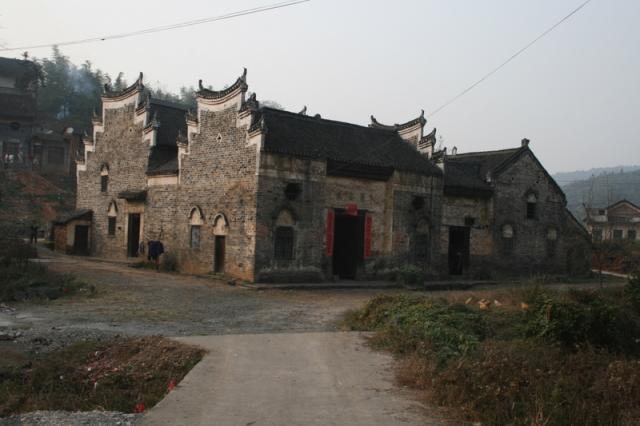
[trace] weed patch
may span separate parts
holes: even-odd
[[[41,265],[29,263],[25,266],[14,264],[0,264],[0,301],[5,302],[35,300],[51,300],[80,294],[90,296],[95,294],[95,287],[78,280],[70,275],[57,274],[48,271],[46,267]]]
[[[129,413],[151,408],[197,364],[204,354],[203,350],[158,337],[145,337],[132,339],[120,339],[108,341],[79,343],[49,354],[33,363],[29,368],[5,368],[0,371],[0,417],[34,410],[55,410],[78,411],[105,410]]]
[[[430,399],[439,404],[459,408],[468,419],[486,424],[539,425],[618,425],[635,424],[640,415],[640,316],[633,306],[635,288],[631,283],[626,291],[618,289],[595,291],[574,290],[559,292],[533,286],[504,293],[486,294],[479,300],[469,296],[465,302],[416,296],[378,296],[361,309],[347,313],[345,323],[350,329],[376,331],[370,342],[376,347],[387,349],[401,356],[397,377],[402,384],[424,390]]]

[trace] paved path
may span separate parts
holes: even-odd
[[[320,333],[311,333],[243,335],[229,335],[179,338],[183,342],[201,346],[211,351],[185,378],[175,390],[144,416],[143,425],[214,425],[218,426],[307,425],[359,425],[376,426],[443,424],[438,418],[427,418],[425,408],[393,385],[392,358],[388,355],[369,350],[364,344],[363,336],[358,333]]]

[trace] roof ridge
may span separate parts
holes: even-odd
[[[462,153],[458,153],[454,155],[447,156],[447,160],[454,160],[458,157],[470,156],[475,155],[489,155],[501,153],[514,152],[514,153],[523,148],[524,147],[518,147],[514,148],[509,148],[497,150],[487,151],[481,151]]]
[[[265,110],[285,115],[287,115],[300,120],[312,122],[325,122],[340,125],[347,127],[353,127],[362,129],[366,129],[368,131],[376,131],[381,133],[392,134],[397,134],[395,130],[391,130],[379,128],[375,128],[367,126],[343,121],[328,119],[320,117],[307,115],[303,115],[298,113],[293,112],[265,106],[260,109]]]

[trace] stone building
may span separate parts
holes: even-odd
[[[584,220],[586,226],[594,241],[613,240],[623,240],[638,241],[640,233],[640,207],[625,199],[624,199],[604,208],[587,208],[586,211],[587,216]]]
[[[511,149],[458,154],[455,149],[448,156],[445,150],[434,154],[434,158],[444,168],[444,197],[440,238],[440,266],[443,274],[485,277],[496,274],[518,274],[580,272],[588,269],[589,249],[585,231],[566,208],[566,199],[564,193],[538,160],[530,148],[528,139],[524,139],[519,147]]]
[[[220,92],[201,87],[197,94],[197,111],[190,113],[178,106],[146,96],[141,76],[132,86],[120,92],[104,91],[101,114],[94,118],[93,136],[85,140],[85,157],[77,165],[77,208],[93,212],[87,249],[94,255],[112,258],[138,257],[149,240],[161,240],[166,248],[165,260],[174,260],[182,272],[219,272],[246,281],[313,281],[340,278],[369,278],[385,276],[398,267],[412,263],[433,274],[438,271],[443,183],[442,171],[428,158],[433,152],[433,141],[422,133],[426,122],[422,117],[401,125],[364,127],[260,106],[255,94],[247,98],[246,71],[235,83]]]
[[[82,135],[77,133],[71,128],[66,128],[61,132],[41,130],[34,132],[31,142],[32,150],[32,154],[31,169],[45,175],[75,176],[76,162],[80,145],[82,141]]]
[[[30,143],[36,118],[36,100],[39,70],[33,62],[26,60],[20,60],[0,57],[0,167],[22,167],[30,163],[31,148]]]

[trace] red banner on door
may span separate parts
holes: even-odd
[[[327,213],[326,228],[326,256],[333,256],[334,235],[334,231],[335,213],[331,208]]]
[[[349,216],[357,216],[358,214],[358,208],[357,204],[353,203],[351,203],[346,205],[345,214]]]
[[[365,216],[364,239],[364,258],[367,258],[371,256],[372,230],[372,217],[369,213]]]

